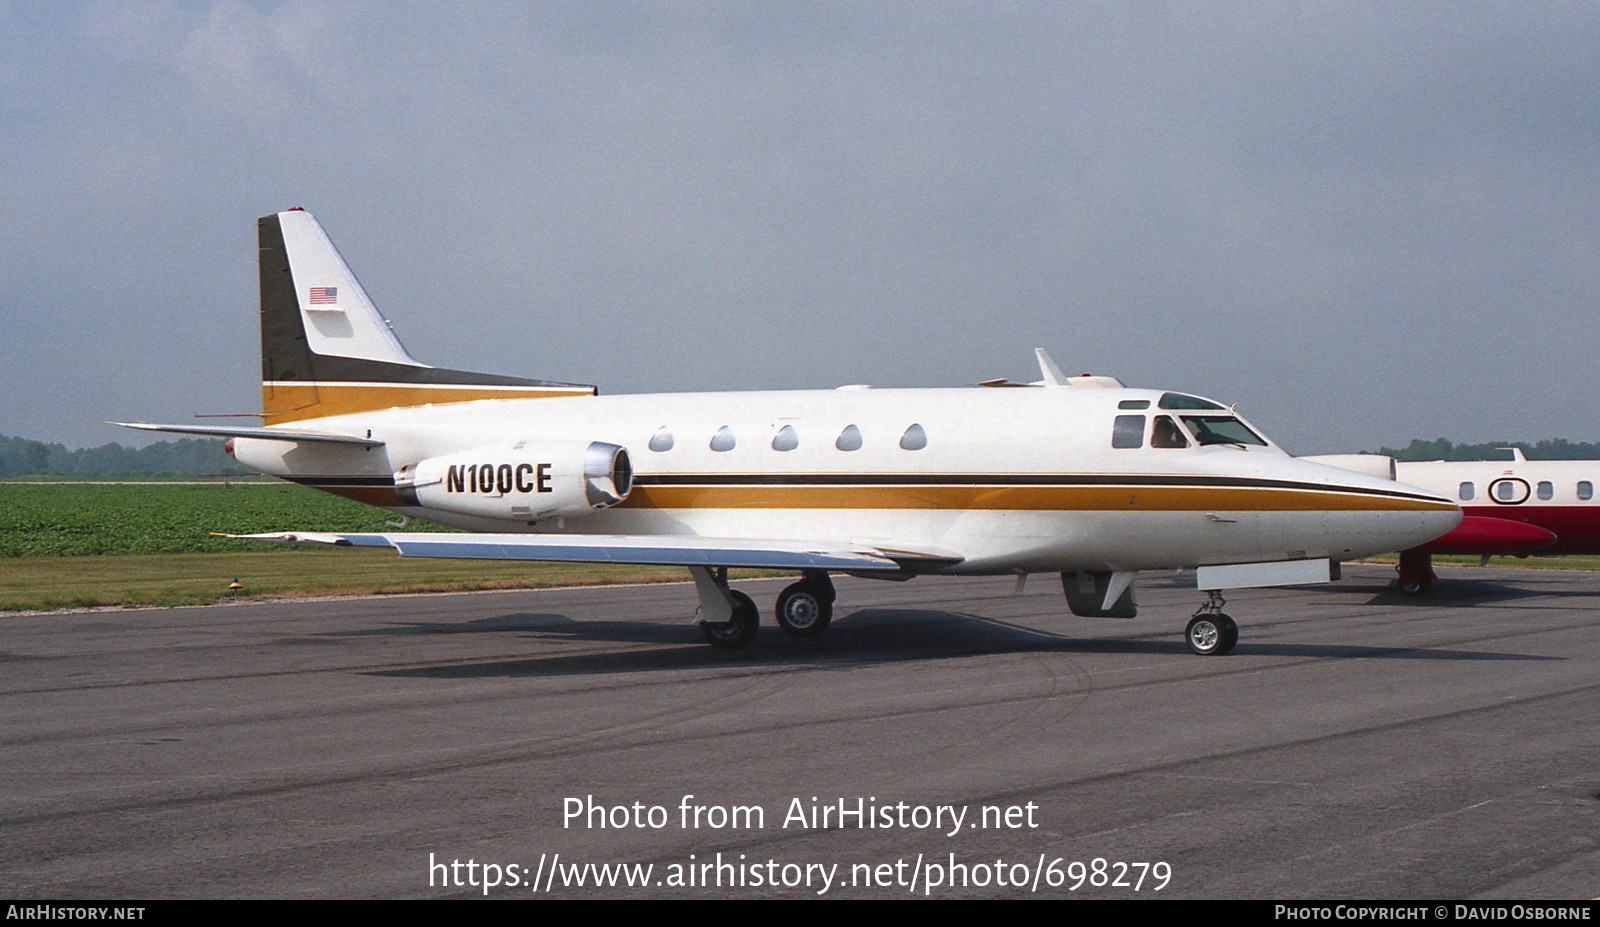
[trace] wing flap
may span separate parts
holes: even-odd
[[[678,566],[700,566],[900,572],[909,562],[922,566],[957,563],[964,558],[948,551],[914,551],[815,542],[681,536],[582,535],[578,534],[448,534],[444,533],[346,534],[307,532],[286,532],[227,536],[276,543],[330,546],[392,547],[402,556],[417,557],[608,563]]]

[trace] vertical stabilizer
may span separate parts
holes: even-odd
[[[593,386],[442,369],[422,364],[409,355],[311,213],[297,208],[258,220],[262,347],[263,421],[269,425],[378,409],[485,399],[593,395]]]
[[[276,216],[289,270],[290,287],[310,350],[317,354],[425,367],[409,356],[314,217],[299,208]]]

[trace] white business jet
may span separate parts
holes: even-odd
[[[1223,589],[1329,581],[1343,559],[1414,546],[1449,531],[1462,516],[1455,503],[1431,492],[1290,457],[1224,405],[1180,392],[1126,388],[1110,377],[1066,377],[1041,349],[1041,382],[940,389],[878,389],[599,396],[591,386],[447,370],[424,365],[408,355],[311,214],[297,208],[259,219],[263,384],[262,428],[133,424],[146,429],[227,437],[235,459],[267,474],[472,533],[343,534],[291,531],[250,537],[283,543],[390,547],[407,556],[682,565],[688,567],[699,591],[698,623],[712,645],[743,646],[753,640],[760,620],[755,602],[726,583],[729,567],[779,568],[802,574],[778,596],[774,617],[791,636],[819,635],[832,619],[832,572],[896,580],[931,574],[1061,574],[1069,610],[1084,617],[1134,617],[1133,579],[1139,571],[1194,568],[1206,599],[1187,626],[1187,643],[1197,654],[1226,654],[1238,640],[1238,627],[1223,611]]]

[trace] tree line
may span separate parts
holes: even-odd
[[[221,440],[200,438],[159,441],[143,447],[128,447],[115,442],[91,448],[70,449],[63,445],[10,436],[0,436],[0,476],[145,476],[185,476],[251,473],[223,452]]]
[[[1528,460],[1587,460],[1600,459],[1600,443],[1574,442],[1563,439],[1550,439],[1532,443],[1520,441],[1501,441],[1476,444],[1455,444],[1443,437],[1431,440],[1414,439],[1404,448],[1380,448],[1376,453],[1405,461],[1449,460],[1454,461],[1487,460],[1511,460],[1510,455],[1504,448],[1517,447]]]

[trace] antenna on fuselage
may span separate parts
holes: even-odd
[[[1070,386],[1066,377],[1043,347],[1039,347],[1034,350],[1040,367],[1042,378],[1042,385],[1049,386]]]

